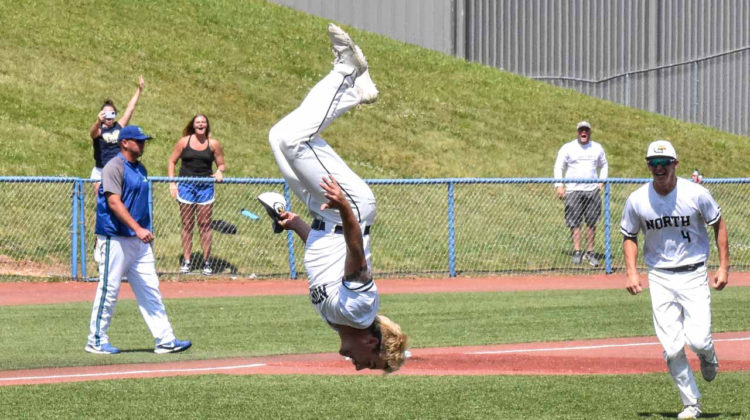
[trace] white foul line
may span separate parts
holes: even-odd
[[[7,378],[0,378],[0,381],[35,380],[57,379],[76,378],[84,378],[106,376],[120,376],[136,374],[165,373],[184,373],[209,371],[228,370],[247,368],[253,368],[266,366],[266,364],[260,363],[255,364],[231,366],[196,368],[170,369],[140,370],[107,372],[83,374],[69,374],[61,375],[39,376],[34,376]]]
[[[659,342],[646,342],[642,343],[611,344],[587,346],[561,347],[530,349],[500,350],[494,351],[486,351],[468,352],[463,354],[470,355],[504,354],[519,353],[528,353],[535,352],[556,351],[585,350],[594,349],[628,347],[642,346],[659,345]],[[750,337],[744,337],[742,338],[716,339],[714,341],[715,342],[749,341]]]

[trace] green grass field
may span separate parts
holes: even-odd
[[[214,134],[224,145],[229,177],[280,177],[266,141],[269,128],[298,104],[310,87],[330,69],[331,53],[324,20],[259,0],[141,1],[108,6],[85,0],[61,3],[51,0],[7,4],[6,14],[15,18],[1,26],[0,97],[0,138],[13,146],[0,150],[0,174],[88,176],[93,162],[88,130],[104,98],[111,97],[122,110],[134,91],[138,74],[144,74],[147,85],[132,121],[154,135],[142,160],[153,175],[166,175],[167,157],[187,121],[198,111],[209,115]],[[648,177],[642,155],[650,139],[672,139],[682,160],[677,175],[686,176],[697,166],[709,177],[742,177],[750,174],[750,143],[744,138],[632,109],[347,27],[367,54],[373,76],[382,93],[377,104],[352,111],[331,127],[324,135],[355,171],[365,178],[496,177],[550,177],[558,148],[574,136],[574,123],[585,118],[594,125],[594,137],[606,147],[612,177]],[[562,210],[549,185],[480,187],[457,188],[457,271],[467,273],[569,269],[569,234],[562,223]],[[444,273],[448,272],[445,186],[376,187],[380,213],[373,246],[380,273]],[[50,265],[48,272],[64,277],[69,247],[69,192],[60,186],[0,185],[0,256]],[[259,187],[235,186],[220,191],[216,215],[242,225],[243,233],[231,239],[216,237],[216,256],[243,274],[280,275],[288,271],[283,241],[268,240],[267,225],[250,226],[237,215],[239,207],[252,204]],[[162,184],[155,187],[158,269],[175,272],[181,254],[177,213]],[[742,231],[732,255],[747,255],[750,235]],[[743,218],[742,199],[720,204]],[[619,245],[613,248],[616,266],[621,264]],[[403,216],[429,209],[421,218]],[[88,196],[85,208],[91,213],[94,203]],[[88,273],[96,272],[89,255]],[[619,196],[615,209],[620,210],[624,196]],[[414,238],[406,248],[403,237]],[[94,225],[89,213],[88,230]]]
[[[150,411],[167,418],[314,418],[361,418],[379,416],[398,418],[611,418],[670,417],[680,405],[667,374],[581,377],[573,376],[551,377],[526,376],[452,377],[205,376],[28,386],[0,387],[0,398],[5,404],[4,416],[12,418],[94,417],[105,393],[107,415],[117,418],[137,418]],[[318,319],[304,295],[265,297],[167,300],[167,308],[178,337],[194,340],[194,347],[185,353],[160,357],[150,353],[153,344],[133,301],[120,301],[110,333],[112,342],[127,352],[117,356],[94,356],[83,352],[91,304],[85,303],[0,307],[0,370],[14,369],[201,359],[295,353],[336,352],[337,336]],[[620,290],[493,293],[468,293],[382,296],[382,309],[411,335],[412,348],[653,335],[648,294],[633,297]],[[748,394],[740,391],[750,386],[750,374],[722,372],[719,379],[710,385],[700,380],[706,411],[727,418],[750,418]],[[714,332],[750,330],[750,320],[745,316],[750,289],[740,287],[713,294]]]
[[[251,418],[256,419],[365,419],[378,418],[401,419],[644,419],[674,418],[681,407],[673,385],[666,373],[633,376],[562,376],[548,377],[528,376],[402,377],[260,376],[202,376],[94,382],[87,383],[0,388],[0,397],[4,402],[3,416],[10,418],[93,418],[102,416],[118,419],[142,418],[201,419]],[[732,419],[750,419],[750,398],[745,391],[750,385],[750,374],[746,373],[724,373],[712,384],[698,383],[705,393],[703,401],[705,418]]]
[[[103,100],[111,97],[122,111],[135,89],[138,74],[143,74],[147,85],[132,121],[154,136],[143,159],[151,175],[166,175],[167,158],[184,125],[197,111],[209,115],[214,136],[223,142],[229,177],[279,177],[267,143],[268,128],[297,105],[311,86],[330,69],[331,53],[325,30],[327,21],[258,0],[194,0],[118,2],[38,0],[3,4],[0,51],[0,175],[88,176],[94,161],[88,131]],[[365,52],[381,95],[377,104],[349,112],[327,131],[324,136],[363,178],[493,177],[550,177],[558,147],[574,137],[574,124],[582,118],[592,122],[594,139],[605,145],[612,177],[648,177],[642,156],[648,141],[662,137],[673,141],[681,159],[678,175],[687,177],[697,166],[709,177],[746,177],[750,172],[750,143],[746,138],[632,109],[347,27]],[[667,374],[617,376],[372,377],[215,375],[26,386],[0,387],[0,418],[487,418],[673,418],[681,404]],[[411,335],[413,347],[446,346],[653,335],[648,296],[630,297],[623,290],[383,296],[381,307]],[[166,357],[175,360],[337,351],[336,335],[318,319],[305,296],[170,300],[165,303],[178,336],[196,342],[190,352]],[[510,263],[531,271],[551,257],[556,267],[568,263],[567,242],[558,201],[539,212],[538,203],[551,197],[551,189],[531,186],[522,197],[506,187],[457,189],[458,198],[476,204],[457,209],[457,242],[466,250],[456,263],[479,270]],[[153,342],[132,300],[120,302],[110,333],[114,344],[130,351],[117,357],[83,353],[91,303],[0,307],[0,370],[164,361],[150,352]],[[64,267],[67,261],[69,188],[2,184],[0,188],[0,256]],[[400,264],[445,272],[444,259],[426,261],[425,256],[446,253],[442,231],[425,231],[420,223],[443,224],[444,188],[377,189],[381,225],[373,235],[376,265],[385,272]],[[722,373],[714,384],[699,381],[708,418],[750,418],[750,373]],[[243,264],[285,271],[283,242],[270,240],[266,225],[255,227],[226,248],[249,254]],[[750,331],[750,288],[730,288],[714,295],[714,331]],[[723,190],[732,241],[743,246],[731,249],[734,257],[750,251],[750,235],[733,228],[746,220],[742,194]],[[177,230],[163,230],[159,269],[178,264]],[[520,222],[496,223],[509,218],[495,204],[508,203],[530,217]],[[409,205],[441,210],[423,221]],[[160,230],[177,220],[166,212],[157,216]],[[394,246],[405,238],[416,238],[405,251]],[[256,191],[246,190],[233,197],[251,201]],[[532,240],[530,229],[548,239],[545,243]]]
[[[110,96],[121,110],[135,91],[138,74],[143,74],[147,85],[132,121],[156,137],[148,146],[143,160],[153,175],[165,175],[168,155],[186,123],[198,111],[208,114],[215,137],[223,142],[229,170],[226,176],[279,177],[266,139],[270,126],[296,106],[315,82],[330,70],[331,52],[325,28],[328,21],[258,0],[177,0],[166,3],[158,0],[103,4],[89,0],[68,1],[41,0],[5,4],[5,15],[14,17],[0,27],[0,55],[0,138],[13,145],[0,151],[0,173],[7,175],[51,175],[88,176],[93,162],[88,131],[104,99]],[[700,167],[708,177],[746,177],[750,166],[750,146],[746,138],[640,111],[563,89],[347,27],[364,51],[382,96],[376,104],[348,114],[329,129],[325,136],[356,172],[367,178],[418,177],[550,177],[558,147],[575,136],[575,123],[585,118],[593,124],[595,139],[602,142],[609,157],[611,177],[636,177],[648,175],[642,156],[649,141],[658,138],[672,139],[683,163],[678,174],[688,177],[694,167]]]

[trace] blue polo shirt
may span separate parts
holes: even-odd
[[[139,162],[130,162],[119,152],[115,157],[103,167],[101,184],[97,196],[97,214],[95,232],[100,235],[111,236],[122,236],[131,237],[136,236],[135,232],[118,219],[109,207],[105,193],[112,193],[120,196],[123,203],[132,217],[143,227],[151,230],[151,220],[149,210],[149,187],[146,168]]]

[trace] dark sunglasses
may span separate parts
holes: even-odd
[[[650,167],[655,167],[660,166],[665,167],[675,162],[676,160],[672,158],[668,158],[664,157],[666,158],[655,158],[647,159],[647,162]]]

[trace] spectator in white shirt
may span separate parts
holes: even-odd
[[[570,182],[564,185],[560,183],[555,184],[558,197],[565,200],[565,218],[566,224],[571,230],[573,245],[573,252],[572,263],[579,264],[585,259],[592,267],[597,267],[599,262],[594,251],[594,244],[596,225],[601,213],[601,201],[600,192],[603,188],[603,183],[580,183]],[[604,150],[600,144],[591,140],[591,126],[587,121],[582,121],[577,124],[577,138],[563,145],[558,153],[554,168],[554,178],[559,179],[565,178],[572,179],[606,179],[608,175],[608,165]],[[581,226],[584,221],[586,225],[586,253],[581,252]]]

